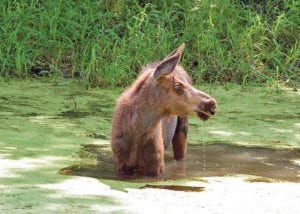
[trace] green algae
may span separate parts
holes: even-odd
[[[41,184],[58,183],[67,180],[73,175],[98,178],[101,182],[110,186],[114,189],[123,191],[127,188],[141,188],[146,185],[171,186],[182,186],[187,180],[196,180],[206,176],[221,176],[239,174],[246,174],[264,178],[249,180],[275,181],[279,180],[299,182],[299,167],[290,160],[300,158],[299,150],[300,146],[300,94],[287,90],[276,91],[276,89],[259,87],[244,87],[233,85],[229,87],[203,85],[198,88],[211,94],[216,97],[219,107],[219,111],[216,116],[204,123],[196,118],[191,118],[189,122],[189,150],[187,154],[187,163],[183,166],[177,165],[173,162],[170,148],[166,155],[166,175],[165,180],[137,179],[121,181],[115,176],[114,167],[109,147],[112,114],[115,101],[122,90],[98,89],[88,90],[78,83],[71,81],[56,81],[48,82],[27,80],[23,81],[12,81],[8,82],[0,82],[0,161],[9,165],[4,173],[0,174],[0,206],[4,213],[13,210],[17,212],[36,212],[45,210],[48,205],[62,206],[69,205],[63,209],[67,212],[88,212],[92,204],[114,205],[119,203],[114,198],[94,196],[86,198],[66,197],[62,199],[49,197],[57,191],[40,188]],[[202,143],[205,143],[206,161],[206,170],[204,171],[202,165],[203,156]],[[272,170],[278,172],[271,175]]]

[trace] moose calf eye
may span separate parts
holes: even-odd
[[[184,90],[184,89],[181,83],[177,83],[177,81],[174,85],[174,90],[175,88],[176,93],[180,95],[183,94]]]

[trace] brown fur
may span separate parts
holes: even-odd
[[[174,157],[175,160],[180,161],[178,160],[183,160],[185,156],[187,148],[187,139],[188,125],[188,121],[187,116],[181,116],[183,117],[178,117],[177,121],[177,125],[175,131],[172,141]]]
[[[145,67],[137,79],[118,99],[113,117],[111,144],[117,172],[120,177],[131,175],[135,173],[148,176],[162,176],[164,171],[164,144],[163,140],[167,132],[172,128],[172,124],[163,130],[162,124],[165,126],[167,120],[177,119],[176,129],[173,133],[172,140],[175,160],[180,160],[184,158],[186,151],[187,121],[187,115],[196,115],[205,120],[212,114],[216,113],[216,103],[214,99],[208,95],[192,87],[190,78],[183,68],[178,64],[183,50],[183,45],[176,49],[161,62],[153,63]]]

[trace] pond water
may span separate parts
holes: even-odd
[[[163,180],[190,179],[202,177],[237,175],[247,175],[258,176],[252,181],[262,181],[266,182],[285,181],[300,182],[300,165],[292,160],[300,159],[300,149],[277,149],[254,147],[250,147],[217,143],[219,144],[210,144],[205,146],[206,159],[204,169],[203,148],[201,145],[190,145],[187,152],[187,159],[183,162],[175,162],[172,157],[172,152],[168,151],[166,154],[166,171]],[[118,180],[115,174],[113,161],[111,157],[111,153],[108,145],[86,144],[81,147],[80,155],[83,160],[80,164],[76,164],[61,170],[60,173],[66,175],[72,175],[93,177],[101,179],[111,179]],[[143,178],[133,176],[130,180],[137,182],[146,182]],[[151,182],[151,179],[146,180]]]
[[[115,101],[123,89],[86,89],[80,81],[67,81],[63,79],[35,80],[0,82],[0,207],[3,212],[9,213],[13,210],[20,213],[30,210],[34,212],[65,210],[69,212],[88,212],[97,204],[101,207],[119,206],[128,195],[122,195],[120,191],[130,188],[142,194],[153,188],[159,191],[176,190],[178,194],[204,194],[210,189],[203,185],[194,185],[193,181],[205,181],[207,178],[244,175],[248,183],[268,183],[293,182],[298,185],[300,178],[300,93],[284,88],[277,89],[262,87],[227,85],[222,86],[202,85],[197,87],[213,96],[218,100],[219,110],[217,115],[204,123],[196,118],[189,118],[188,147],[186,160],[182,163],[174,163],[171,148],[165,154],[166,172],[162,181],[135,177],[129,180],[119,180],[115,175],[109,144],[112,114]],[[82,184],[86,193],[81,191],[68,193]],[[288,194],[283,197],[293,197],[286,201],[292,201],[298,197]],[[148,195],[142,195],[145,204],[149,202]],[[108,190],[107,195],[101,195],[103,188]],[[92,194],[82,200],[81,194]],[[187,196],[192,200],[192,195],[178,195],[179,198]],[[132,202],[137,200],[135,191],[132,197]],[[93,184],[100,189],[95,193]],[[154,191],[153,198],[158,193]],[[216,196],[221,195],[216,191]]]

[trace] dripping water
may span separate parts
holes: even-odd
[[[204,122],[202,122],[202,145],[203,159],[203,171],[206,171],[206,158],[205,147],[205,143],[204,128]]]

